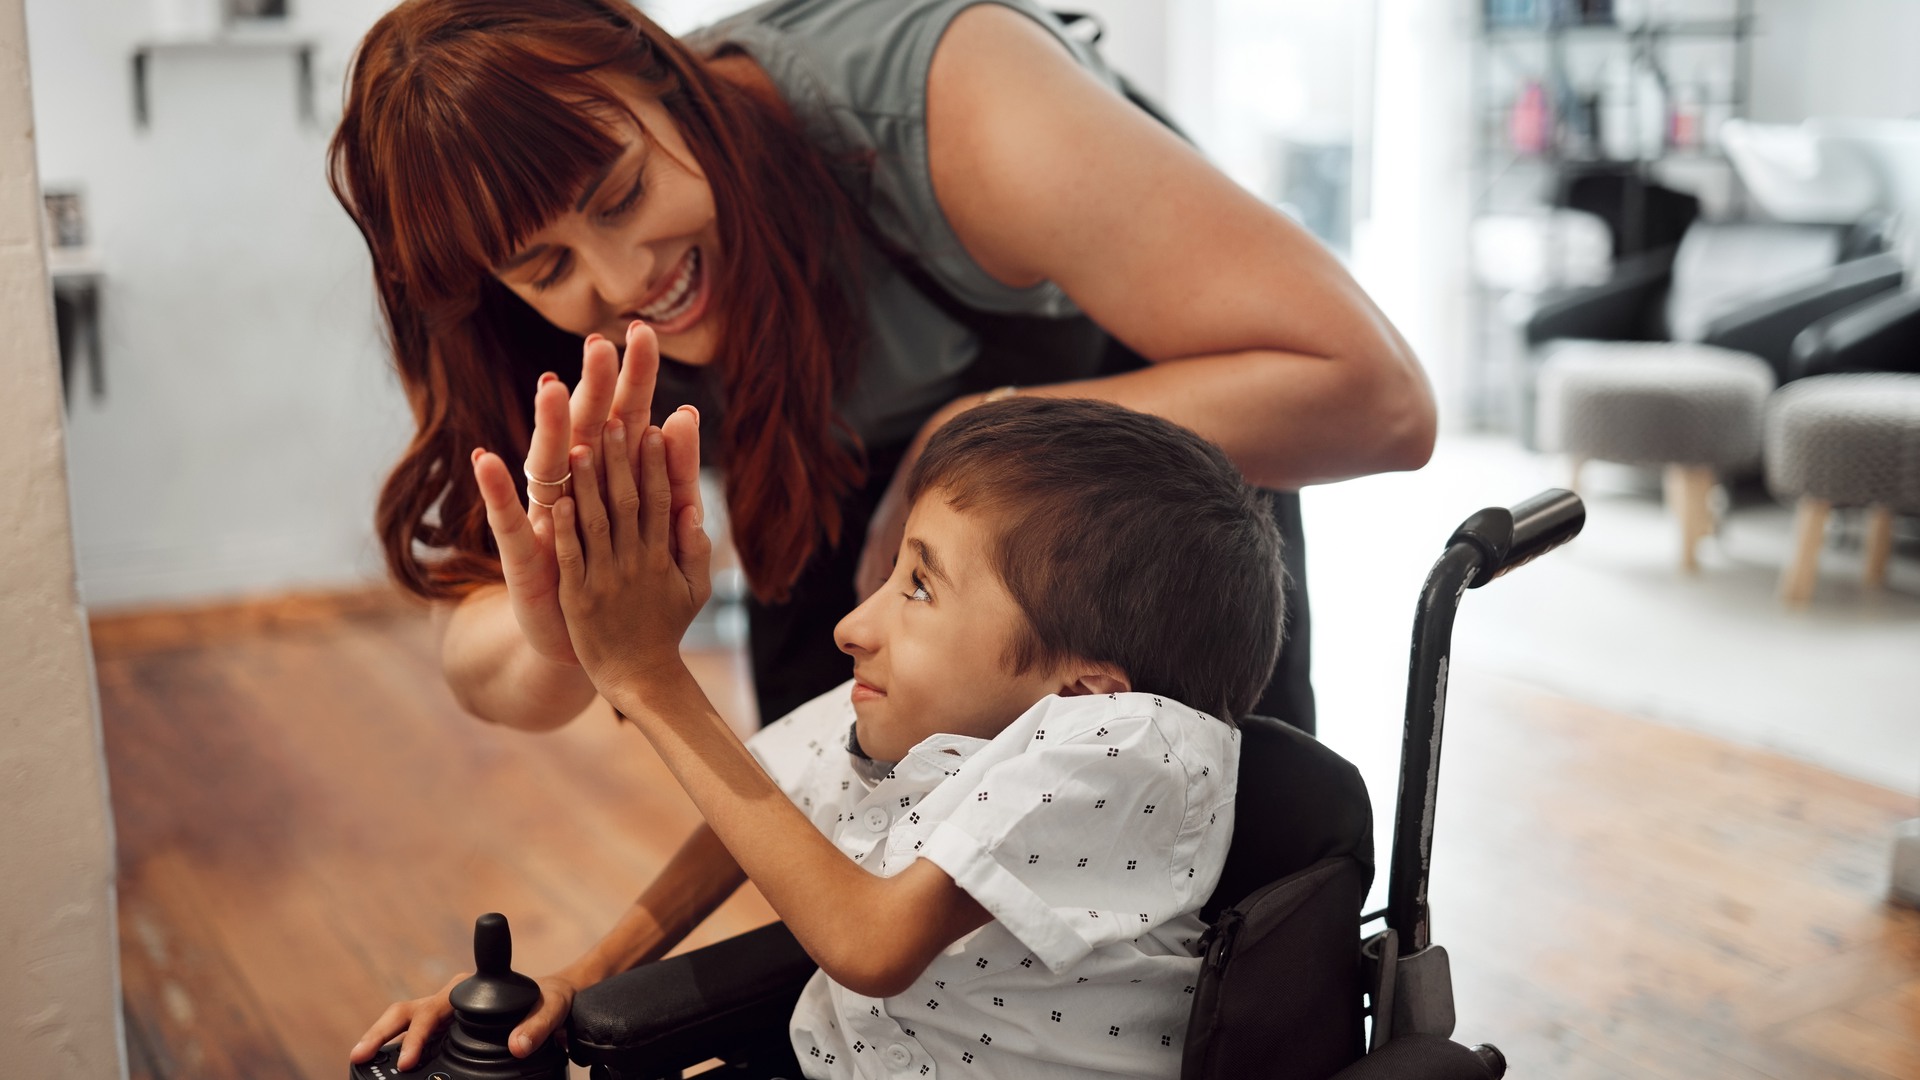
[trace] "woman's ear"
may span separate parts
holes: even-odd
[[[1130,681],[1124,672],[1110,665],[1085,665],[1070,673],[1068,685],[1059,692],[1064,697],[1130,692],[1131,688]]]

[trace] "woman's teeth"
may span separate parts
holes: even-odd
[[[639,310],[640,317],[651,323],[668,323],[685,314],[696,295],[696,291],[691,287],[697,277],[700,263],[700,251],[694,247],[683,261],[680,271],[669,289],[658,301]]]

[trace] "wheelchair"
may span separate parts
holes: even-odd
[[[1415,619],[1387,904],[1380,912],[1361,912],[1374,875],[1371,803],[1358,770],[1310,736],[1265,716],[1244,717],[1235,831],[1220,883],[1202,912],[1209,924],[1183,1059],[1182,1080],[1499,1080],[1507,1066],[1496,1047],[1457,1044],[1448,956],[1431,938],[1427,891],[1452,624],[1465,589],[1479,587],[1578,535],[1586,516],[1578,496],[1556,488],[1513,507],[1480,510],[1456,529],[1423,585]],[[679,1080],[685,1070],[715,1058],[728,1063],[710,1075],[719,1080],[790,1075],[771,1063],[791,1062],[786,1027],[801,989],[816,969],[785,926],[777,923],[715,945],[628,971],[579,993],[566,1026],[568,1054],[596,1080]]]

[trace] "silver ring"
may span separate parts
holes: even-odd
[[[548,503],[540,501],[529,492],[527,497],[532,504],[551,510],[557,505],[557,497],[554,503]]]
[[[548,481],[534,477],[529,470],[523,467],[523,474],[529,483],[546,487],[563,488],[571,481],[571,473],[565,475],[561,481]]]

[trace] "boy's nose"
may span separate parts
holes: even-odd
[[[883,594],[883,590],[859,605],[836,625],[834,632],[837,647],[844,653],[856,657],[873,652],[876,644],[872,606],[875,598]]]

